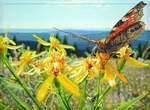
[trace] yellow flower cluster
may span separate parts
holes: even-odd
[[[67,77],[65,73],[70,70],[66,69],[69,66],[68,61],[68,56],[67,58],[65,49],[73,49],[74,51],[74,47],[67,45],[60,44],[60,42],[55,38],[53,34],[50,35],[50,42],[47,42],[43,40],[39,37],[38,36],[33,34],[33,38],[34,36],[38,41],[41,44],[46,46],[50,46],[48,51],[44,59],[43,60],[39,60],[38,64],[36,63],[34,64],[33,62],[33,65],[41,69],[46,75],[47,73],[47,78],[42,82],[37,91],[36,95],[37,99],[41,102],[44,102],[48,93],[49,89],[52,88],[54,80],[58,80],[61,85],[69,92],[78,97],[82,95],[81,94],[78,86]],[[42,63],[44,68],[42,68],[42,64],[41,66]]]
[[[16,43],[8,38],[7,39],[7,35],[5,38],[4,36],[0,36],[0,57],[4,57],[6,55],[7,51],[7,49],[17,49],[23,47],[21,46],[16,46]],[[10,46],[10,44],[11,44],[11,45]]]
[[[25,50],[22,54],[19,61],[17,62],[15,62],[15,66],[18,66],[17,70],[16,68],[16,73],[18,76],[21,75],[25,74],[24,71],[23,71],[26,66],[30,64],[34,63],[34,59],[41,56],[42,55],[46,53],[47,52],[43,52],[39,54],[35,54],[37,53],[34,51],[29,50]]]
[[[82,59],[76,63],[74,65],[72,69],[74,71],[70,72],[72,75],[72,76],[76,82],[81,82],[85,77],[88,80],[93,78],[99,76],[99,74],[102,74],[103,76],[103,81],[107,81],[113,89],[116,85],[116,76],[121,79],[124,83],[127,83],[128,81],[123,74],[120,73],[119,68],[118,68],[114,65],[110,55],[103,53],[96,53],[96,56],[94,57],[89,57]],[[138,61],[130,56],[132,52],[131,48],[130,48],[127,46],[126,46],[122,48],[117,52],[119,59],[117,60],[122,61],[124,60],[130,62],[132,64],[139,66],[147,66],[149,65]],[[121,66],[121,63],[118,65]]]

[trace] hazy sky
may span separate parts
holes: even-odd
[[[130,9],[141,0],[0,0],[0,8],[1,12],[0,21],[0,28],[8,28],[6,27],[13,28],[50,28],[55,27],[62,28],[83,29],[97,29],[102,30],[107,29],[111,29],[114,24]],[[149,4],[144,8],[144,14],[145,14],[142,20],[146,23],[146,29],[150,29],[150,0],[142,0],[147,3]]]

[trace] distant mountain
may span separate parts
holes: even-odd
[[[27,29],[15,29],[11,28],[13,29],[8,29],[10,33],[45,33],[56,32],[57,30],[50,28],[51,29],[44,28],[46,29],[31,29],[33,28],[29,29],[31,28]],[[72,32],[83,33],[87,32],[85,33],[95,32],[101,32],[102,31],[102,32],[107,30],[99,30],[97,29],[98,30],[86,29],[64,29],[64,30]],[[0,33],[4,33],[4,29],[1,29],[0,27]]]
[[[33,33],[40,36],[42,38],[46,40],[48,40],[50,32],[51,33],[57,34],[55,33],[59,31],[54,30],[50,30],[46,29],[40,30],[35,29],[31,30],[29,29],[27,30],[22,31],[24,30],[17,31],[19,30],[10,30],[9,33],[9,38],[12,39],[14,35],[15,37],[16,35],[17,40],[20,41],[29,41],[27,42],[34,41],[35,43],[36,39],[32,37],[32,35]],[[81,30],[67,29],[69,30],[65,30],[67,31],[79,34],[95,40],[99,40],[105,38],[109,32],[109,31],[90,30]],[[69,44],[72,45],[75,43],[77,43],[78,47],[82,50],[85,50],[86,47],[91,47],[91,49],[94,45],[93,43],[86,41],[77,37],[71,36],[72,35],[67,35],[68,41]],[[143,44],[147,41],[150,40],[150,31],[146,31],[142,33],[135,41],[131,42],[132,46],[135,47],[140,43]],[[64,37],[63,37],[65,34],[61,32],[59,32],[59,33],[61,37],[61,39],[64,39]],[[3,34],[5,33],[0,33]],[[18,32],[15,32],[16,31]]]

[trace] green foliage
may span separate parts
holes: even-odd
[[[86,46],[86,51],[87,53],[91,53],[91,50],[89,46],[87,48]]]
[[[127,102],[121,105],[115,109],[113,110],[128,110],[128,108],[132,106],[134,104],[139,101],[144,97],[147,95],[141,95],[137,97],[131,100],[130,100]]]
[[[17,43],[17,39],[15,35],[14,35],[12,40]]]
[[[68,44],[68,40],[66,35],[64,35],[63,44],[67,44],[66,45]]]
[[[136,49],[135,49],[133,57],[137,59],[139,58],[146,59],[150,59],[150,41],[148,41],[143,45],[143,47],[141,43],[139,43]]]
[[[26,103],[23,101],[12,92],[13,91],[9,89],[11,88],[8,88],[6,81],[2,78],[4,77],[0,77],[0,81],[2,82],[3,91],[11,97],[21,109],[26,110],[31,110],[31,106]]]
[[[61,38],[59,34],[59,32],[57,32],[55,36],[61,43]]]
[[[98,100],[98,101],[97,105],[96,105],[94,110],[98,110],[102,103],[102,101],[106,95],[107,95],[111,88],[112,87],[107,87],[104,91],[100,96]]]
[[[87,46],[85,52],[84,51],[84,56],[90,56],[91,52],[92,53],[90,48],[91,47]]]
[[[47,47],[42,46],[40,43],[37,43],[35,49],[37,52],[38,53],[39,53],[45,50]]]
[[[83,55],[79,49],[76,42],[75,44],[74,42],[73,46],[75,47],[75,51],[73,53],[79,57]]]

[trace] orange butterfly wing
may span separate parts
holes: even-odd
[[[116,38],[118,34],[125,29],[131,25],[139,21],[144,14],[143,13],[143,9],[146,4],[147,3],[145,3],[142,1],[140,2],[135,6],[131,9],[130,9],[128,13],[123,16],[116,24],[112,29],[112,30],[108,35],[105,40],[105,44],[108,44],[106,43],[111,42],[112,38],[113,40],[115,36]]]

